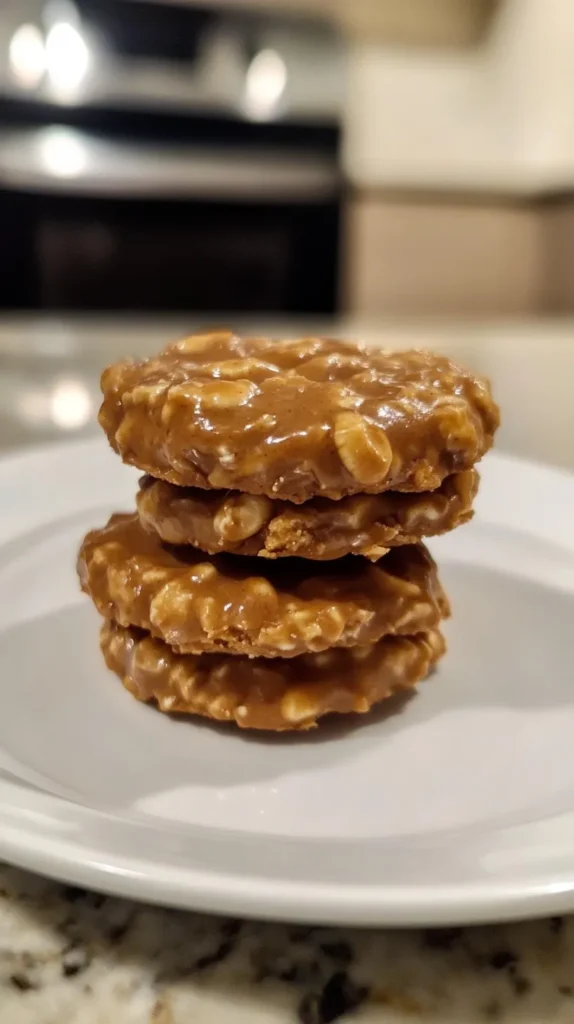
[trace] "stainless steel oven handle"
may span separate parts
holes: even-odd
[[[270,148],[255,151],[243,149],[221,150],[204,147],[150,144],[106,140],[78,130],[55,126],[38,128],[0,130],[0,187],[23,191],[81,195],[93,197],[211,199],[229,201],[284,201],[313,202],[334,197],[339,187],[339,173],[333,158],[300,154],[286,154]]]

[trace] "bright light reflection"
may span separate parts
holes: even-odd
[[[56,22],[50,28],[47,34],[45,47],[46,53],[46,70],[52,86],[59,92],[65,95],[73,95],[81,84],[88,72],[90,65],[90,53],[84,37],[79,28],[68,22]]]
[[[75,429],[81,427],[89,420],[92,410],[92,401],[87,388],[81,381],[70,379],[60,381],[54,388],[50,397],[50,417],[57,426],[66,429]]]
[[[28,88],[34,88],[40,81],[45,69],[45,52],[43,36],[39,28],[33,24],[23,24],[14,32],[9,45],[9,62],[10,70],[21,86]]]
[[[53,128],[47,130],[40,140],[40,157],[46,171],[56,177],[63,178],[73,178],[79,176],[87,167],[87,158],[85,145],[82,139],[77,137],[71,130],[64,128]]]
[[[259,120],[267,119],[275,113],[286,87],[287,81],[287,70],[285,62],[279,53],[272,49],[263,49],[253,57],[246,74],[244,102],[247,114],[254,119]]]

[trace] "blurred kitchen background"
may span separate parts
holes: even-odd
[[[270,311],[275,313],[440,314],[526,314],[570,311],[574,305],[574,8],[572,0],[261,0],[206,3],[147,0],[2,0],[0,11],[0,308],[5,310]]]
[[[344,200],[340,142],[345,80],[345,47],[334,24],[315,16],[233,4],[179,4],[134,0],[22,0],[3,0],[0,27],[2,101],[0,105],[0,160],[2,247],[0,306],[50,310],[144,310],[329,312],[339,304],[340,229]]]
[[[96,417],[98,372],[104,363],[125,353],[152,351],[173,335],[206,323],[225,323],[284,332],[317,329],[392,343],[433,344],[508,382],[509,398],[515,391],[514,371],[526,350],[560,348],[563,386],[574,380],[572,329],[556,325],[574,311],[574,0],[6,0],[0,2],[0,446],[89,429]],[[553,425],[563,436],[565,462],[573,461],[574,412]],[[521,370],[523,398],[540,393],[539,357],[532,357],[529,384]],[[507,346],[486,323],[519,324]],[[516,421],[500,437],[513,443],[526,429]],[[556,448],[538,451],[534,423],[527,451],[548,458]],[[422,324],[412,333],[388,332],[384,324]],[[426,329],[438,320],[454,324],[450,334]],[[548,406],[558,385],[548,376]]]

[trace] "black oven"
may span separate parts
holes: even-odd
[[[72,95],[59,93],[61,69],[56,63],[52,82],[43,74],[34,87],[16,80],[6,63],[0,78],[0,308],[36,310],[173,310],[331,313],[336,309],[340,197],[338,162],[339,132],[332,47],[329,34],[316,26],[272,24],[212,7],[203,15],[167,5],[90,0],[48,8],[66,11],[67,22],[46,29],[46,39],[59,30],[58,42],[90,50],[91,72]],[[26,41],[15,21],[3,25],[0,11],[0,51],[12,56],[14,39]],[[276,110],[257,108],[271,95],[285,89]],[[318,75],[300,77],[314,60]],[[44,0],[28,0],[43,9]]]
[[[108,181],[105,189],[92,190],[75,180],[29,181],[30,167],[24,169],[0,190],[0,223],[3,231],[0,252],[0,306],[4,309],[83,310],[228,310],[330,312],[336,308],[339,225],[339,201],[333,173],[322,174],[323,181],[302,181],[298,187],[268,189],[265,165],[254,160],[250,187],[234,182],[234,155],[216,157],[225,164],[227,186],[212,189],[209,179],[179,190],[171,180],[167,193],[160,196],[150,182],[149,192],[142,181],[133,189]],[[56,135],[64,161],[69,143],[72,161],[79,137]],[[144,153],[133,157],[146,162]]]

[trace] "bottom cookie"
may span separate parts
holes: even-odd
[[[107,665],[138,700],[156,703],[161,711],[194,714],[220,721],[234,722],[242,728],[279,731],[308,729],[316,725],[319,718],[330,713],[365,713],[375,704],[400,691],[411,688],[424,677],[445,651],[445,641],[437,630],[404,637],[387,637],[374,644],[299,656],[293,659],[250,659],[246,657],[214,654],[178,654],[163,642],[142,631],[106,621],[101,629],[101,646]]]

